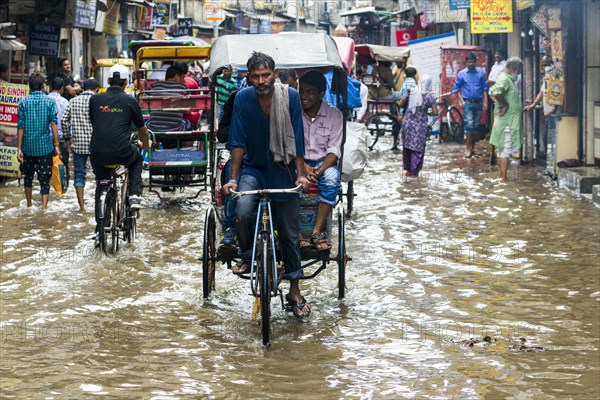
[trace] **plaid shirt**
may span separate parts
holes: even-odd
[[[90,91],[85,91],[80,95],[70,100],[61,121],[65,139],[71,139],[72,151],[78,154],[90,154],[90,143],[93,129],[90,121],[89,104],[89,100],[94,93]]]
[[[39,156],[46,155],[52,152],[54,148],[52,135],[49,125],[52,122],[57,123],[57,111],[56,102],[40,91],[35,91],[18,103],[18,119],[17,128],[24,129],[22,144],[22,149],[23,153],[29,156]]]

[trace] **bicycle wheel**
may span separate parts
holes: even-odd
[[[211,206],[206,212],[204,229],[203,252],[202,258],[203,278],[203,298],[208,298],[212,290],[216,289],[215,288],[216,244],[216,228],[215,211]]]
[[[338,211],[338,252],[337,256],[338,270],[338,298],[342,300],[345,296],[345,273],[347,261],[346,251],[345,236],[345,219],[342,211]]]
[[[452,106],[447,112],[447,123],[449,134],[449,139],[458,143],[461,144],[464,142],[464,124],[462,115],[459,110]]]
[[[116,196],[114,190],[106,188],[101,196],[101,206],[102,214],[100,218],[99,242],[101,250],[107,255],[116,251],[117,242],[116,211]]]
[[[352,180],[348,182],[347,187],[347,210],[346,212],[347,216],[350,216],[353,210],[354,191],[353,188],[353,180]]]
[[[384,136],[388,131],[391,132],[393,121],[393,119],[391,115],[387,113],[378,113],[372,115],[365,121],[365,125],[367,128],[371,135],[375,136],[375,138],[369,147],[369,150],[372,150],[378,141],[379,137]]]
[[[269,235],[265,233],[260,235],[258,245],[261,250],[261,254],[259,255],[257,269],[259,284],[259,291],[261,310],[262,339],[263,345],[267,346],[270,341],[270,300],[271,296],[270,279],[270,256]]]

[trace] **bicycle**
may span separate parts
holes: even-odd
[[[439,96],[440,102],[444,104],[437,116],[434,117],[428,124],[429,135],[431,135],[433,125],[440,119],[441,125],[439,142],[450,142],[452,141],[461,144],[464,140],[464,123],[462,115],[458,108],[452,103],[452,99],[448,96],[452,93],[446,93]]]
[[[101,187],[98,241],[101,249],[106,255],[118,252],[120,240],[131,243],[135,240],[137,231],[137,219],[139,216],[139,210],[135,209],[131,209],[129,202],[129,173],[127,167],[122,165],[108,165],[104,167],[111,169],[111,179],[98,181],[98,183]]]
[[[284,310],[291,311],[284,303],[282,291],[279,287],[283,274],[277,267],[277,258],[275,236],[271,214],[271,201],[267,195],[272,194],[286,194],[300,193],[302,185],[289,189],[262,189],[239,192],[235,191],[230,192],[233,197],[240,197],[248,195],[260,195],[256,221],[249,277],[252,294],[255,298],[254,311],[260,308],[263,345],[267,346],[270,341],[270,332],[271,298],[279,295]]]

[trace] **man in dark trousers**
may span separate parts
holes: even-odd
[[[108,82],[110,86],[105,93],[93,95],[89,100],[90,114],[90,119],[93,129],[90,147],[90,157],[97,183],[95,201],[96,221],[98,225],[99,205],[101,189],[98,181],[110,179],[110,169],[105,165],[126,165],[129,170],[130,198],[131,208],[141,208],[145,206],[142,200],[142,157],[136,146],[131,144],[131,127],[132,123],[137,127],[138,135],[144,149],[149,149],[148,133],[139,104],[134,98],[123,91],[129,80],[129,72],[127,67],[117,64],[110,68]]]

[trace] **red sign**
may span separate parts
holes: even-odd
[[[397,46],[406,46],[408,45],[408,41],[412,40],[417,39],[417,35],[416,30],[412,29],[410,30],[397,30],[396,32],[396,36]]]

